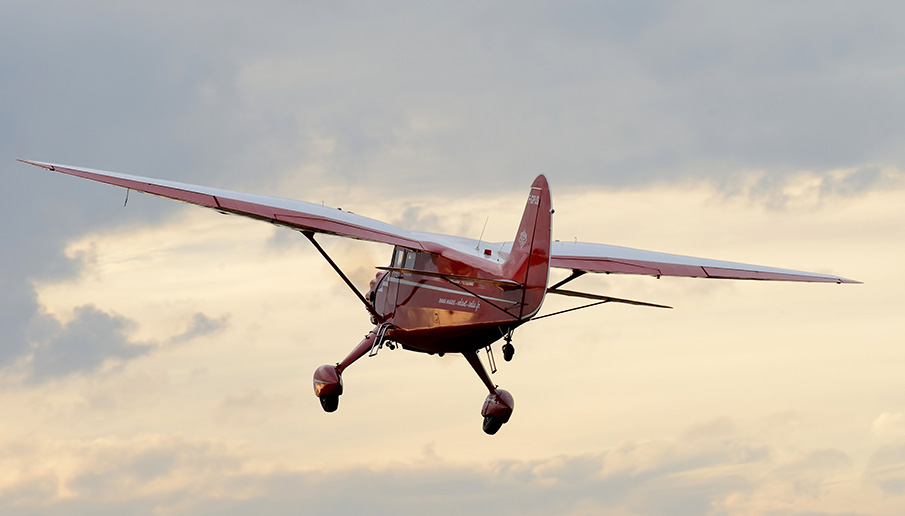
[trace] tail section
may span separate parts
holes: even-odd
[[[551,240],[552,236],[552,208],[549,188],[545,176],[539,175],[532,184],[520,224],[515,236],[509,256],[503,266],[503,276],[525,286],[520,318],[527,318],[535,314],[540,308],[546,291],[549,269]]]

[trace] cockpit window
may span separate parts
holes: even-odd
[[[405,264],[404,268],[409,269],[413,269],[415,264],[416,253],[412,251],[407,250],[405,254]]]
[[[394,251],[391,267],[405,269],[412,269],[415,267],[417,252],[401,247],[397,247]]]
[[[391,266],[395,268],[402,268],[405,262],[406,249],[396,247],[393,259]]]

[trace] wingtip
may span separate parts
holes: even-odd
[[[53,171],[55,170],[53,165],[51,164],[22,159],[17,159],[17,161],[42,168]]]

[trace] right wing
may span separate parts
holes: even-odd
[[[362,240],[384,243],[422,250],[423,234],[415,234],[387,223],[342,210],[301,201],[238,192],[145,177],[32,161],[18,160],[49,170],[214,209],[222,213],[229,213],[266,221],[299,230],[342,236]]]
[[[551,248],[551,267],[571,269],[576,271],[666,276],[730,279],[769,280],[812,282],[848,283],[861,283],[857,281],[830,275],[785,269],[648,251],[604,244],[554,241]]]

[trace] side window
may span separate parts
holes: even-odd
[[[391,267],[395,268],[410,269],[414,269],[418,253],[408,249],[399,247],[395,248],[392,260]]]
[[[405,255],[406,253],[405,249],[397,247],[395,250],[393,259],[391,267],[398,268],[402,268],[404,264]]]

